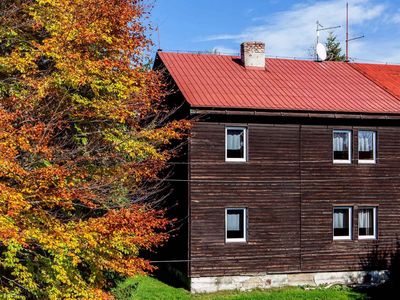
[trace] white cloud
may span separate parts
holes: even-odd
[[[275,56],[300,57],[309,57],[308,50],[315,44],[316,34],[316,21],[318,20],[326,27],[341,25],[342,27],[334,31],[344,48],[346,15],[346,0],[328,0],[296,5],[285,11],[257,19],[261,25],[249,27],[236,34],[224,34],[208,36],[201,40],[206,41],[219,41],[221,45],[225,42],[232,43],[239,43],[246,40],[264,41],[267,45],[267,55]],[[350,56],[354,57],[367,58],[385,61],[400,61],[400,42],[394,37],[390,40],[380,41],[381,45],[377,47],[375,37],[367,36],[379,28],[379,23],[375,29],[371,24],[389,16],[393,23],[396,21],[400,23],[400,13],[390,12],[387,6],[371,0],[354,0],[349,2],[350,20],[350,37],[366,34],[366,39],[351,42],[351,51]],[[329,31],[321,32],[321,37],[323,41]],[[368,57],[364,52],[368,50]],[[222,45],[216,48],[224,48]]]
[[[240,39],[245,38],[249,35],[244,33],[242,34],[224,34],[212,35],[202,38],[198,39],[198,41],[210,41],[227,40],[236,40]]]
[[[373,42],[360,40],[350,44],[350,49],[351,55],[355,61],[377,63],[400,64],[400,45],[399,41],[390,39],[388,40],[380,41],[375,43]]]
[[[391,15],[390,21],[395,24],[400,24],[400,12],[398,13],[397,13],[392,16]]]

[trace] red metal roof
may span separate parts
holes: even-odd
[[[360,64],[352,64],[356,69],[385,89],[400,99],[400,65],[390,65],[368,64]]]
[[[376,113],[400,113],[400,100],[380,87],[347,63],[339,62],[322,62],[280,59],[266,59],[266,70],[250,70],[243,67],[239,62],[239,58],[234,56],[159,52],[159,56],[188,102],[193,107],[238,108],[298,111],[314,111]]]

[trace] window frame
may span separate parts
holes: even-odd
[[[248,216],[247,218],[248,213],[247,212],[247,208],[243,207],[229,207],[225,208],[225,243],[247,243],[247,225],[248,227],[247,220]],[[228,225],[228,210],[242,210],[243,212],[243,238],[228,238],[227,235],[228,229],[227,231]]]
[[[351,164],[352,162],[352,130],[340,129],[333,129],[332,134],[332,153],[333,163],[336,164]],[[335,133],[346,133],[350,136],[348,137],[349,143],[349,153],[348,158],[347,160],[337,159],[334,158],[334,137]]]
[[[352,240],[353,238],[353,221],[352,223],[353,215],[353,207],[351,206],[334,206],[332,210],[332,232],[333,240],[338,241],[343,240],[341,241]],[[335,209],[347,209],[349,212],[349,221],[348,219],[349,225],[349,235],[347,236],[335,236],[334,217]]]
[[[377,238],[378,224],[377,207],[375,206],[359,206],[358,209],[357,217],[358,229],[357,234],[358,232],[358,239],[361,240],[376,240]],[[373,235],[360,235],[359,231],[360,227],[359,220],[359,211],[363,209],[372,209],[373,211]]]
[[[358,163],[361,164],[376,164],[377,150],[377,146],[376,148],[377,143],[376,142],[377,132],[373,130],[359,130],[357,136],[358,134],[358,140],[357,138],[358,143],[357,147],[358,155]],[[373,134],[373,160],[370,160],[360,159],[359,154],[360,150],[359,149],[359,133],[361,132],[372,132]]]
[[[247,127],[235,126],[226,126],[225,129],[225,161],[228,162],[247,162],[247,137]],[[228,141],[228,130],[243,130],[243,135],[244,135],[243,139],[244,143],[243,148],[244,157],[242,158],[228,158],[228,151],[227,147]]]

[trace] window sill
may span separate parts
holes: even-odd
[[[245,163],[248,161],[246,160],[241,160],[243,159],[238,160],[240,159],[236,160],[230,159],[226,159],[225,162],[232,163]]]
[[[346,160],[333,160],[333,164],[350,164],[353,162]]]
[[[366,165],[376,164],[376,161],[374,160],[358,160],[358,164],[368,164]]]
[[[230,240],[225,240],[225,244],[247,244],[247,241],[243,239],[228,239]]]
[[[378,239],[374,236],[358,236],[358,240],[376,240]]]
[[[350,237],[333,237],[333,241],[352,241],[352,238]]]

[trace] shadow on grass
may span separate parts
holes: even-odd
[[[355,291],[364,293],[369,299],[399,299],[400,287],[400,240],[397,239],[395,247],[387,247],[381,246],[377,243],[375,243],[366,258],[361,258],[361,264],[364,271],[387,270],[388,272],[388,279],[383,283],[364,286],[354,288]],[[365,283],[373,283],[373,278],[365,278]]]
[[[187,276],[183,270],[188,266],[184,263],[183,263],[179,265],[181,266],[176,267],[176,265],[168,264],[163,265],[158,268],[153,275],[159,280],[164,283],[170,286],[177,288],[183,288],[189,290],[190,286],[189,280]]]

